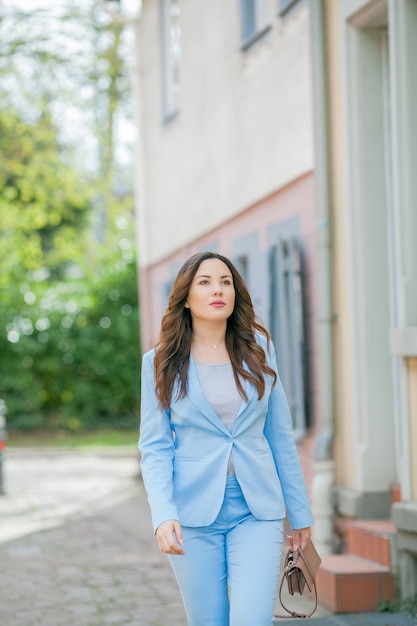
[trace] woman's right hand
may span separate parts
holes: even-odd
[[[183,545],[181,526],[178,520],[167,520],[159,525],[156,531],[156,537],[158,542],[159,548],[163,553],[175,555],[181,555],[185,554],[184,550],[180,547]]]

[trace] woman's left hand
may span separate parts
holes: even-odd
[[[301,549],[304,550],[306,546],[308,540],[311,536],[311,527],[307,527],[305,528],[293,530],[293,535],[288,537],[290,545],[294,552],[301,546]]]

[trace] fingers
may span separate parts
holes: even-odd
[[[291,539],[289,536],[288,538],[293,551],[296,551],[300,546],[303,551],[305,548],[308,540],[311,536],[311,527],[306,528],[294,530]]]
[[[174,522],[174,530],[177,542],[182,546],[184,545],[183,537],[182,535],[182,531],[180,523],[176,520]]]
[[[159,548],[163,553],[177,555],[185,553],[181,546],[183,545],[183,541],[181,527],[180,523],[176,520],[168,520],[162,523],[161,523],[156,532],[156,536]]]

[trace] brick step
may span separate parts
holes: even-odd
[[[374,611],[383,600],[389,602],[394,599],[395,591],[395,578],[389,568],[372,561],[349,554],[345,555],[331,555],[323,557],[317,577],[317,585],[319,604],[334,613]]]
[[[376,562],[387,567],[392,567],[391,552],[391,542],[396,533],[396,529],[393,523],[389,520],[373,520],[365,521],[361,520],[352,522],[348,524],[346,529],[347,547],[347,553],[355,555]]]

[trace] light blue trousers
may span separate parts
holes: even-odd
[[[182,527],[185,555],[173,555],[169,558],[180,588],[186,611],[189,626],[272,626],[278,582],[283,534],[283,520],[262,521],[252,517],[236,477],[228,477],[223,505],[215,522],[208,527]]]

